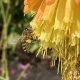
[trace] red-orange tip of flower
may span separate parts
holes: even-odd
[[[80,0],[75,0],[76,4],[79,5],[80,5]]]
[[[55,0],[45,0],[46,4],[49,5],[53,4]]]

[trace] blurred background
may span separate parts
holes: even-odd
[[[60,74],[57,74],[57,69],[55,66],[54,68],[50,66],[50,62],[52,62],[48,59],[44,59],[44,60],[38,57],[37,59],[35,56],[36,51],[39,47],[39,41],[32,42],[35,44],[29,44],[25,43],[26,46],[22,46],[25,45],[21,42],[22,38],[22,34],[26,34],[26,35],[30,33],[28,33],[26,28],[30,27],[29,26],[30,21],[33,19],[34,15],[32,13],[26,14],[24,17],[23,9],[24,5],[23,2],[25,1],[21,0],[0,0],[0,80],[60,80]],[[23,49],[24,47],[25,49],[25,50]]]

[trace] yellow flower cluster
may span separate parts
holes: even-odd
[[[74,80],[71,78],[75,78],[74,74],[75,75],[77,75],[77,71],[75,74],[76,69],[77,59],[80,54],[80,0],[25,0],[24,3],[25,7],[24,5],[24,12],[25,14],[29,12],[30,11],[35,11],[36,13],[36,15],[34,19],[32,20],[31,25],[34,32],[37,37],[38,35],[38,39],[42,40],[41,41],[41,46],[40,51],[45,50],[45,53],[43,53],[44,57],[46,54],[45,55],[47,48],[52,48],[52,52],[53,50],[51,57],[52,55],[53,59],[57,58],[58,56],[59,60],[59,65],[61,65],[61,69],[63,78],[63,80]],[[78,79],[80,80],[80,78]]]

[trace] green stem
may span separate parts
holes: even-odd
[[[6,52],[7,46],[7,32],[8,26],[6,24],[3,26],[3,30],[2,34],[3,38],[3,42],[2,55],[2,70],[3,68],[2,73],[2,77],[6,78],[5,79],[5,80],[9,80],[8,69],[7,54],[7,50]]]
[[[3,44],[2,51],[2,76],[5,80],[9,80],[9,75],[8,68],[7,55],[7,50],[6,52],[7,46],[7,42],[8,36],[7,35],[8,29],[11,19],[11,14],[9,12],[9,7],[8,6],[10,5],[7,5],[8,10],[7,8],[5,12],[4,7],[2,0],[1,1],[0,5],[1,4],[0,8],[1,7],[2,16],[3,20],[3,25],[2,38],[1,36],[2,42],[2,46]]]
[[[17,79],[17,80],[21,80],[24,75],[26,71],[30,66],[30,64],[26,64],[25,68],[20,74]]]

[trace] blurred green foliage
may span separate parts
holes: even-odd
[[[2,52],[2,57],[1,61],[2,65],[1,63],[2,70],[2,74],[0,78],[0,79],[9,80],[8,69],[7,51],[9,48],[10,52],[11,53],[15,52],[16,54],[15,48],[16,50],[16,46],[20,46],[18,44],[20,41],[21,35],[24,29],[28,26],[30,21],[31,21],[33,17],[31,13],[26,15],[25,16],[24,18],[23,7],[24,7],[23,0],[0,0],[0,49]],[[1,52],[0,55],[1,57]]]
[[[26,17],[24,17],[23,9],[24,5],[23,4],[23,0],[7,0],[0,0],[0,2],[1,3],[1,2],[2,1],[2,4],[1,4],[0,4],[0,36],[1,37],[2,32],[4,23],[4,19],[6,18],[3,18],[7,15],[8,18],[10,14],[11,16],[11,17],[8,27],[7,32],[8,40],[8,44],[10,44],[6,47],[12,47],[16,46],[17,41],[20,39],[22,32],[29,24],[29,23],[32,19],[33,17],[31,13],[24,16]],[[3,11],[5,15],[4,17],[3,15]],[[0,44],[3,44],[3,40],[2,43]],[[5,9],[3,10],[1,10],[1,9]],[[7,23],[7,18],[6,21]]]

